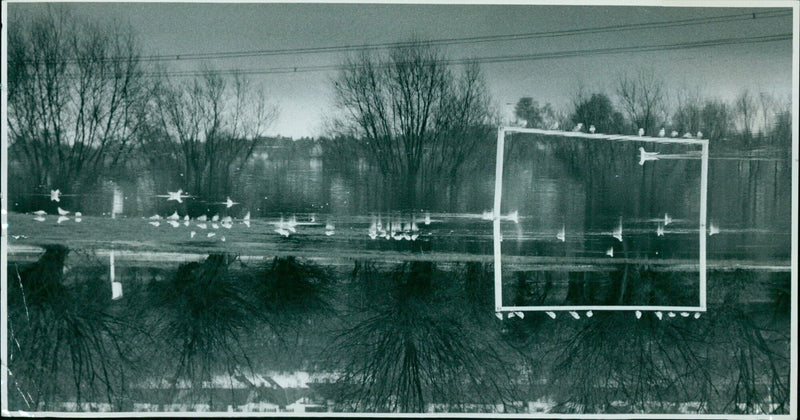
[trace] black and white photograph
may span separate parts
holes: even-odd
[[[210,2],[2,1],[2,265],[1,392],[3,417],[214,416],[573,418],[706,418],[797,419],[798,92],[800,1],[624,1]]]

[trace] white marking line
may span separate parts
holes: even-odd
[[[655,310],[706,311],[706,231],[707,209],[708,163],[708,139],[667,138],[620,135],[592,134],[554,130],[530,129],[511,127],[499,127],[498,132],[495,190],[493,215],[494,223],[494,261],[495,283],[495,301],[496,311],[553,311],[576,310]],[[502,189],[504,141],[505,134],[514,132],[553,136],[628,142],[644,142],[662,144],[698,145],[702,146],[701,155],[700,215],[699,230],[699,307],[669,306],[652,307],[644,306],[527,306],[502,306],[502,278],[500,230],[500,208]]]
[[[500,231],[500,212],[502,188],[505,128],[498,128],[496,162],[496,169],[495,190],[493,214],[493,240],[494,254],[495,294],[495,306],[499,311],[502,306],[502,270],[500,262],[502,256],[501,252]]]

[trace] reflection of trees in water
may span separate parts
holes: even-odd
[[[202,382],[211,380],[215,374],[224,373],[232,376],[250,363],[243,345],[243,338],[253,326],[253,317],[258,308],[248,299],[248,291],[231,275],[230,266],[236,257],[226,254],[211,254],[203,262],[193,262],[181,265],[174,276],[166,281],[151,284],[149,292],[151,312],[145,322],[159,345],[157,352],[167,357],[167,361],[158,360],[168,366],[175,366],[171,379],[172,386],[190,385],[195,393],[191,398],[201,398]]]
[[[329,352],[336,360],[340,372],[338,398],[346,410],[362,411],[423,412],[429,404],[440,405],[450,411],[477,411],[486,410],[511,401],[510,375],[500,355],[502,350],[499,342],[490,338],[491,332],[469,323],[463,314],[465,302],[463,291],[454,279],[437,270],[431,262],[403,263],[388,274],[365,269],[360,273],[372,299],[362,310],[353,314],[354,325],[337,336]]]
[[[124,368],[128,367],[128,343],[121,336],[130,326],[119,314],[118,308],[111,301],[111,288],[105,277],[105,268],[95,263],[78,270],[65,270],[65,261],[70,249],[60,245],[50,245],[40,259],[30,267],[22,268],[14,264],[8,266],[9,292],[8,298],[9,354],[9,394],[10,406],[25,410],[61,410],[53,404],[60,401],[93,402],[103,401],[119,407],[124,396]]]
[[[651,313],[647,313],[639,320],[628,312],[596,312],[593,317],[579,322],[572,331],[568,326],[562,342],[555,345],[561,349],[552,371],[552,382],[557,393],[558,411],[610,412],[616,409],[637,412],[670,412],[672,402],[697,401],[707,403],[713,388],[708,368],[709,356],[695,319],[677,318],[661,322]],[[614,407],[616,401],[623,401],[627,406],[618,408]]]
[[[709,296],[721,304],[709,306],[707,332],[708,342],[712,346],[719,371],[721,385],[720,412],[755,414],[766,413],[788,413],[789,398],[790,348],[790,332],[787,312],[774,311],[780,305],[781,295],[773,295],[774,301],[762,308],[749,302],[754,283],[760,283],[759,276],[739,270],[726,273],[713,273],[714,282],[710,282]],[[790,283],[788,274],[771,279],[774,283],[767,286],[781,289],[788,288]],[[775,410],[770,409],[769,404],[776,404]]]

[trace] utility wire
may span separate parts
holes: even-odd
[[[670,28],[695,25],[732,22],[793,16],[791,10],[773,10],[769,11],[741,13],[711,17],[694,18],[656,22],[650,22],[549,31],[545,31],[525,33],[437,39],[421,41],[426,44],[439,46],[508,41],[513,41],[606,33],[652,29]],[[197,53],[149,55],[139,57],[139,61],[148,62],[204,60],[257,57],[268,56],[313,54],[377,50],[396,47],[413,46],[415,42],[391,42],[383,43],[297,48]],[[109,57],[105,61],[126,61],[130,57]],[[65,62],[74,62],[77,60],[65,60]]]
[[[574,50],[527,54],[453,59],[443,60],[443,64],[450,65],[473,63],[486,64],[525,61],[533,61],[605,55],[629,53],[635,53],[705,48],[732,45],[738,45],[792,40],[792,33],[771,35],[715,39],[701,41],[664,44]],[[162,75],[180,77],[193,77],[208,74],[229,74],[252,75],[331,71],[339,70],[347,67],[340,64],[327,64],[329,65],[277,67],[258,69],[195,70],[145,73],[146,76],[156,77]]]

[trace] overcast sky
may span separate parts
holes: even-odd
[[[434,39],[514,34],[667,21],[769,11],[776,9],[552,6],[459,5],[289,4],[109,3],[78,3],[69,5],[75,14],[99,21],[115,19],[129,24],[137,31],[144,53],[175,55],[216,52],[306,48],[405,41],[411,38]],[[482,64],[482,68],[496,107],[508,117],[517,99],[528,95],[541,102],[551,102],[558,108],[566,107],[581,85],[587,90],[613,93],[613,81],[620,72],[631,72],[642,66],[653,68],[667,83],[673,95],[679,88],[699,89],[705,96],[730,100],[746,87],[755,92],[765,91],[787,101],[791,91],[792,40],[770,42],[702,48]],[[666,28],[648,28],[597,34],[451,45],[442,48],[449,58],[483,57],[691,42],[714,39],[784,34],[792,32],[791,16]],[[330,81],[335,71],[253,75],[281,110],[280,119],[269,129],[269,134],[297,137],[323,135],[323,117],[331,112]],[[204,64],[215,69],[257,69],[337,64],[342,61],[342,52],[209,60]],[[44,11],[46,4],[9,3],[9,25],[13,25],[16,16]],[[172,60],[167,63],[170,70],[198,69],[203,61]]]

